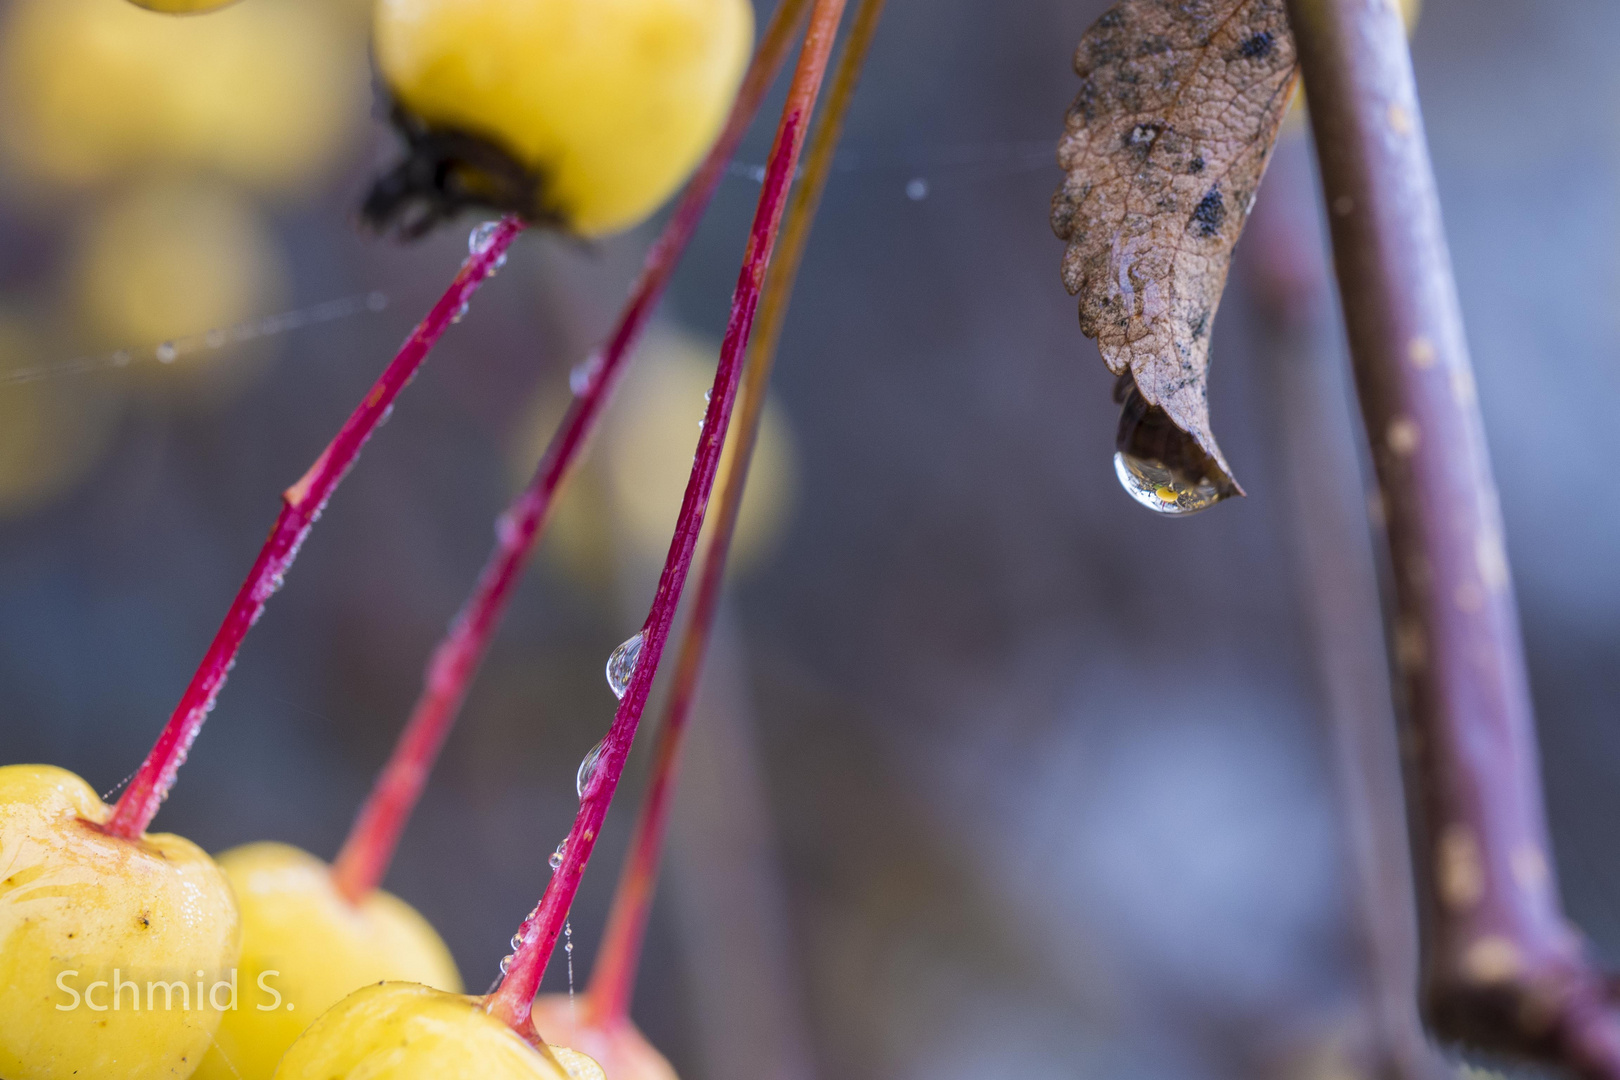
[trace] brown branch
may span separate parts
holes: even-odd
[[[1414,992],[1418,968],[1416,914],[1387,656],[1383,641],[1378,581],[1347,384],[1338,368],[1337,329],[1329,308],[1332,282],[1322,239],[1308,142],[1298,130],[1286,133],[1275,152],[1239,252],[1264,318],[1260,352],[1274,395],[1302,595],[1335,775],[1337,801],[1356,936],[1362,1024],[1352,1048],[1357,1074],[1388,1080],[1441,1080],[1452,1072],[1423,1035]]]
[[[1382,492],[1395,590],[1392,642],[1407,728],[1409,798],[1422,931],[1422,1005],[1435,1032],[1471,1045],[1564,1064],[1586,1077],[1620,1080],[1620,1028],[1579,938],[1565,921],[1553,879],[1529,694],[1495,493],[1403,28],[1396,4],[1376,0],[1288,0],[1316,138],[1340,289],[1362,409]]]

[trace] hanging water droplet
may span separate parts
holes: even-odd
[[[499,968],[501,975],[504,976],[508,974],[510,964],[515,958],[515,954],[509,954],[500,961]]]
[[[913,201],[921,201],[929,195],[929,185],[926,179],[918,177],[909,181],[906,187],[906,193],[908,198]]]
[[[179,354],[174,342],[163,342],[156,347],[155,352],[156,359],[161,363],[168,364],[174,362]]]
[[[510,947],[515,953],[521,946],[522,942],[522,938],[521,934],[514,934],[510,940]]]
[[[566,851],[567,843],[566,839],[561,842],[550,856],[548,861],[553,872],[561,867]]]
[[[470,255],[477,256],[487,251],[494,238],[495,233],[499,225],[498,221],[492,220],[481,223],[473,229],[469,235],[468,246]]]
[[[616,697],[622,699],[625,695],[639,659],[644,640],[644,633],[638,632],[613,651],[606,664],[606,678]]]
[[[580,799],[584,797],[587,786],[594,775],[605,747],[605,739],[600,741],[585,755],[580,764],[576,776],[576,792]]]
[[[1115,470],[1122,487],[1140,504],[1156,512],[1168,515],[1188,515],[1202,511],[1237,492],[1232,483],[1192,436],[1181,430],[1163,409],[1146,403],[1129,372],[1116,383],[1115,397],[1123,406],[1116,439]]]

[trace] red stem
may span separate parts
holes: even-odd
[[[332,868],[336,887],[354,903],[379,887],[443,742],[458,716],[467,691],[543,529],[555,495],[589,437],[635,344],[656,306],[785,57],[809,0],[783,0],[773,15],[734,102],[725,128],[688,186],[665,231],[647,255],[640,278],[603,349],[589,361],[590,379],[577,393],[528,484],[497,522],[497,541],[474,590],[430,660],[421,693],[391,757],[378,778]]]
[[[249,574],[163,732],[117,804],[105,832],[132,840],[144,833],[168,793],[226,679],[245,636],[279,587],[303,540],[374,430],[386,419],[398,394],[409,383],[428,353],[502,259],[508,247],[525,225],[513,216],[501,221],[480,251],[467,257],[453,282],[413,332],[339,432],[304,476],[282,494],[283,507]]]
[[[524,1037],[538,1042],[530,1016],[533,999],[565,920],[624,767],[687,578],[723,446],[760,291],[802,145],[844,7],[844,0],[817,0],[774,141],[761,194],[734,297],[694,463],[655,598],[643,628],[644,643],[629,686],[605,739],[599,764],[587,784],[559,866],[547,886],[538,909],[521,925],[520,943],[501,986],[486,1000],[486,1008]]]
[[[807,151],[802,180],[787,211],[777,252],[765,283],[757,325],[743,379],[737,442],[723,484],[720,505],[703,565],[688,629],[681,645],[673,687],[659,729],[651,782],[637,822],[587,994],[587,1022],[602,1028],[627,1020],[664,842],[681,749],[722,590],[729,551],[740,510],[780,334],[810,231],[831,169],[833,154],[886,0],[861,0],[826,98],[821,119]]]

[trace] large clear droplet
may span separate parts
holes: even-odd
[[[626,693],[640,655],[644,640],[644,633],[638,632],[615,649],[608,659],[606,666],[606,678],[616,697],[622,699]]]
[[[1123,488],[1140,504],[1160,514],[1184,516],[1197,513],[1236,493],[1235,487],[1209,455],[1160,408],[1146,403],[1128,372],[1116,383],[1115,398],[1123,405],[1116,439],[1115,472]]]
[[[567,839],[560,842],[548,860],[550,867],[554,871],[560,868],[564,860],[567,847]]]
[[[587,788],[596,771],[605,747],[605,739],[600,741],[585,755],[580,764],[576,776],[576,794],[583,799]]]

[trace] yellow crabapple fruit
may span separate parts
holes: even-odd
[[[648,332],[629,363],[623,381],[574,480],[560,493],[542,550],[580,578],[601,579],[614,573],[619,563],[659,565],[667,551],[670,526],[677,516],[704,406],[704,395],[711,387],[718,346],[665,327]],[[792,508],[796,483],[796,463],[791,427],[778,403],[767,399],[727,566],[743,574],[768,558],[782,534]],[[538,402],[513,455],[515,471],[533,469],[566,403],[549,395]],[[725,476],[740,431],[736,415],[723,452],[720,476]]]
[[[352,132],[365,120],[367,73],[363,40],[335,0],[250,0],[197,19],[160,16],[123,0],[13,0],[0,27],[0,135],[10,166],[47,193],[62,185],[88,185],[155,170],[194,170],[212,173],[275,192],[306,190],[353,148]]]
[[[189,1076],[202,1059],[223,1012],[237,1002],[233,976],[239,945],[237,906],[225,876],[200,848],[173,834],[148,834],[135,841],[111,836],[100,829],[112,813],[82,779],[64,769],[35,765],[0,766],[0,1075],[10,1080],[67,1080],[72,1077],[156,1080]]]
[[[198,14],[213,11],[236,2],[236,0],[129,0],[137,6],[156,12],[168,14]]]
[[[269,1080],[285,1051],[321,1014],[360,987],[386,980],[422,983],[444,991],[459,992],[463,986],[450,953],[431,925],[404,901],[379,889],[355,905],[337,891],[328,864],[290,845],[264,842],[237,847],[217,859],[235,891],[241,913],[242,950],[239,968],[244,1006],[226,1015],[196,1076],[201,1080]]]
[[[8,376],[19,377],[31,369],[38,369],[46,353],[18,317],[0,314],[0,520],[28,515],[75,486],[103,455],[114,431],[115,397],[85,380],[42,378],[6,383]]]
[[[287,1052],[275,1074],[276,1080],[604,1080],[603,1070],[588,1056],[559,1046],[537,1049],[483,1009],[478,999],[446,993],[411,983],[382,983],[358,990],[321,1016]]]
[[[574,1004],[566,994],[539,996],[533,1006],[533,1021],[540,1036],[548,1042],[572,1047],[591,1056],[611,1080],[677,1080],[677,1075],[665,1057],[649,1043],[636,1026],[627,1019],[604,1025],[592,1024],[587,1003]]]
[[[628,228],[652,213],[687,175],[720,131],[741,78],[752,44],[753,18],[749,0],[378,0],[374,32],[374,56],[416,157],[415,171],[431,191],[414,184],[386,199],[383,185],[406,176],[412,162],[374,189],[367,215],[386,222],[412,197],[427,195],[488,205],[559,223],[579,235],[598,236]]]
[[[286,274],[281,251],[255,204],[223,185],[192,182],[157,182],[142,185],[94,208],[77,238],[75,273],[80,309],[99,339],[119,345],[148,345],[228,327],[274,310],[284,301]]]

